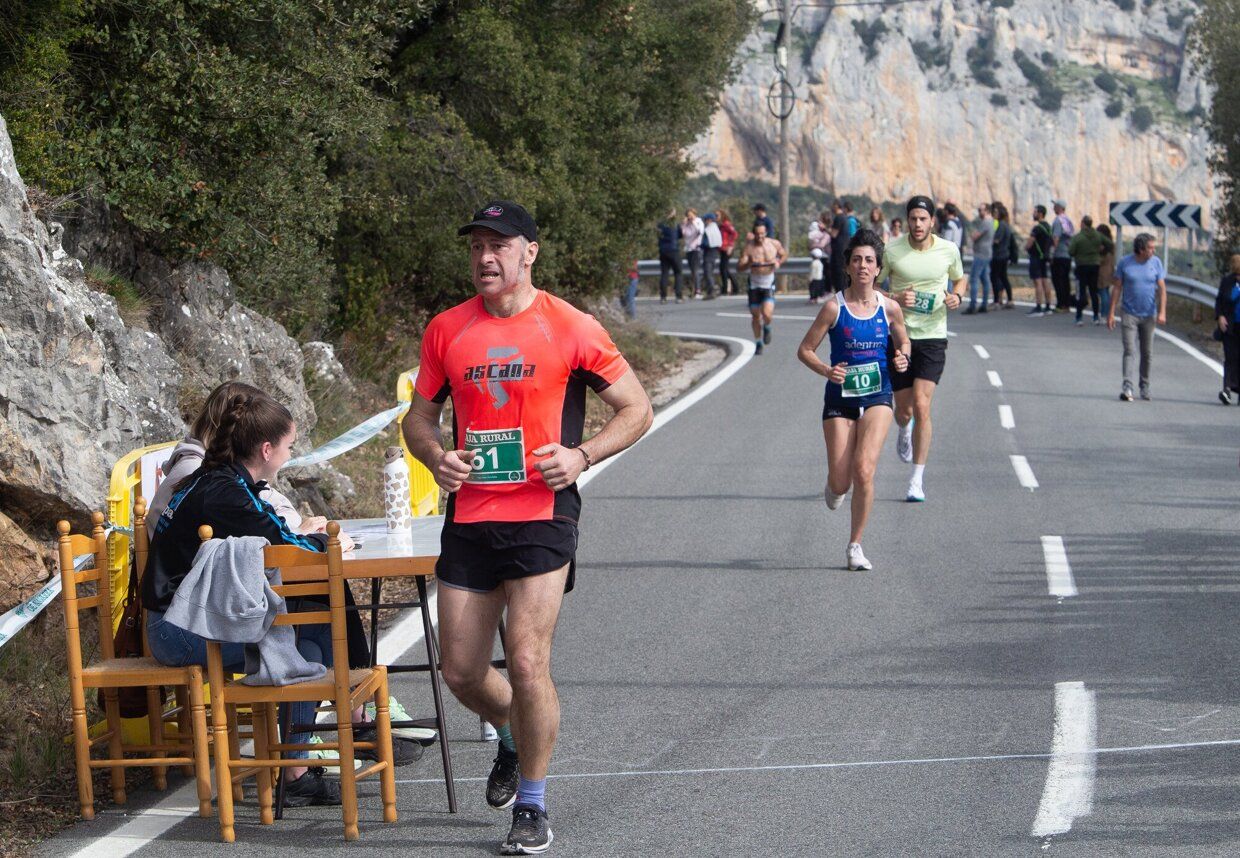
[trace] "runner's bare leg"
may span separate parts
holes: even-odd
[[[442,675],[449,688],[461,703],[493,725],[500,726],[508,723],[512,692],[509,682],[491,665],[494,642],[505,601],[505,592],[502,586],[488,593],[479,593],[439,583],[438,609]]]
[[[877,460],[888,434],[892,419],[892,409],[882,406],[868,407],[856,423],[851,460],[853,492],[851,502],[851,543],[860,543],[872,508],[874,495],[874,479]]]
[[[911,393],[912,405],[912,414],[915,419],[913,435],[914,464],[923,465],[927,462],[932,436],[931,404],[937,386],[935,382],[919,378],[914,380],[913,387],[900,393]]]
[[[823,432],[828,454],[828,486],[833,494],[838,496],[847,493],[851,485],[851,465],[855,437],[853,421],[842,418],[831,418],[823,421]]]
[[[763,305],[750,308],[752,332],[755,340],[760,340],[762,336]]]
[[[540,780],[546,777],[560,721],[560,705],[550,672],[551,647],[568,573],[566,566],[552,572],[503,582],[507,594],[506,655],[512,690],[510,722],[520,761],[522,778]]]

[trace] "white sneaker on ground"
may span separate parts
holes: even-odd
[[[925,502],[925,497],[924,489],[921,482],[917,480],[911,480],[907,490],[906,497],[906,502]]]
[[[847,494],[847,492],[837,495],[832,492],[828,483],[824,490],[824,498],[828,509],[833,511],[839,508]]]
[[[901,461],[905,463],[911,463],[913,458],[913,422],[915,421],[910,420],[909,424],[902,427],[898,427],[897,444],[897,453]]]
[[[434,728],[412,727],[392,727],[391,732],[393,737],[417,742],[426,745],[434,742],[438,734]],[[412,720],[412,717],[394,696],[389,696],[389,717],[392,722],[396,722]],[[365,704],[366,719],[373,721],[376,717],[376,708],[373,701]]]
[[[850,571],[863,570],[872,570],[873,566],[865,556],[859,543],[850,543],[847,548],[847,566]]]

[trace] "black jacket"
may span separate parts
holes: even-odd
[[[244,467],[232,465],[199,469],[186,479],[183,489],[177,491],[157,522],[146,572],[142,579],[142,598],[145,609],[161,612],[166,611],[179,584],[189,572],[200,545],[198,527],[210,524],[217,539],[235,536],[263,536],[272,544],[290,544],[316,551],[325,551],[326,534],[301,535],[292,531],[270,504],[259,498],[266,482],[255,482]]]
[[[1236,316],[1236,303],[1232,297],[1234,287],[1240,279],[1234,274],[1229,273],[1221,279],[1215,303],[1215,319],[1221,316],[1227,319],[1229,323],[1234,323]]]

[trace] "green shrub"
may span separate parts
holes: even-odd
[[[1149,129],[1154,123],[1154,117],[1153,113],[1149,107],[1145,105],[1140,105],[1132,110],[1129,115],[1129,120],[1132,127],[1139,133],[1143,133]]]
[[[1118,99],[1112,99],[1107,104],[1105,108],[1105,113],[1108,118],[1117,118],[1122,115],[1124,109],[1123,102]]]
[[[1064,94],[1042,67],[1018,48],[1014,54],[1014,59],[1025,78],[1035,89],[1034,103],[1040,108],[1049,112],[1056,112],[1061,108]]]
[[[998,88],[999,84],[994,72],[996,61],[993,36],[984,34],[967,50],[966,59],[975,79],[981,84],[990,88]]]
[[[854,30],[866,48],[866,62],[872,61],[877,56],[877,42],[889,30],[882,18],[876,18],[872,21],[854,20],[852,24]]]
[[[947,67],[950,61],[951,53],[951,47],[919,40],[911,41],[911,47],[922,71],[928,71],[936,67]]]
[[[991,104],[1000,107],[1008,107],[1009,101],[1006,95],[999,93],[992,93],[989,99]]]
[[[1114,75],[1106,71],[1102,71],[1094,77],[1094,83],[1104,92],[1110,95],[1115,95],[1119,89],[1119,82]]]

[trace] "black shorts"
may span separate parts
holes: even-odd
[[[775,293],[774,288],[769,289],[759,288],[748,288],[748,305],[751,309],[761,307],[768,302],[773,305],[775,301]]]
[[[903,372],[896,371],[889,358],[889,364],[892,368],[892,388],[894,392],[912,387],[915,379],[923,379],[937,384],[940,380],[945,366],[947,345],[947,339],[911,339],[912,346],[908,369]]]
[[[824,403],[822,419],[842,418],[854,421],[859,420],[867,408],[886,407],[892,409],[892,397],[888,395],[876,399],[864,405],[845,405],[837,403]]]
[[[447,586],[478,592],[491,592],[503,581],[548,573],[569,565],[565,592],[572,590],[575,582],[575,556],[578,540],[578,526],[570,521],[553,519],[544,521],[518,522],[445,523],[441,536],[441,553],[436,565],[436,577]]]
[[[1050,268],[1049,261],[1045,259],[1031,256],[1029,260],[1029,277],[1032,279],[1049,279],[1050,275]]]

